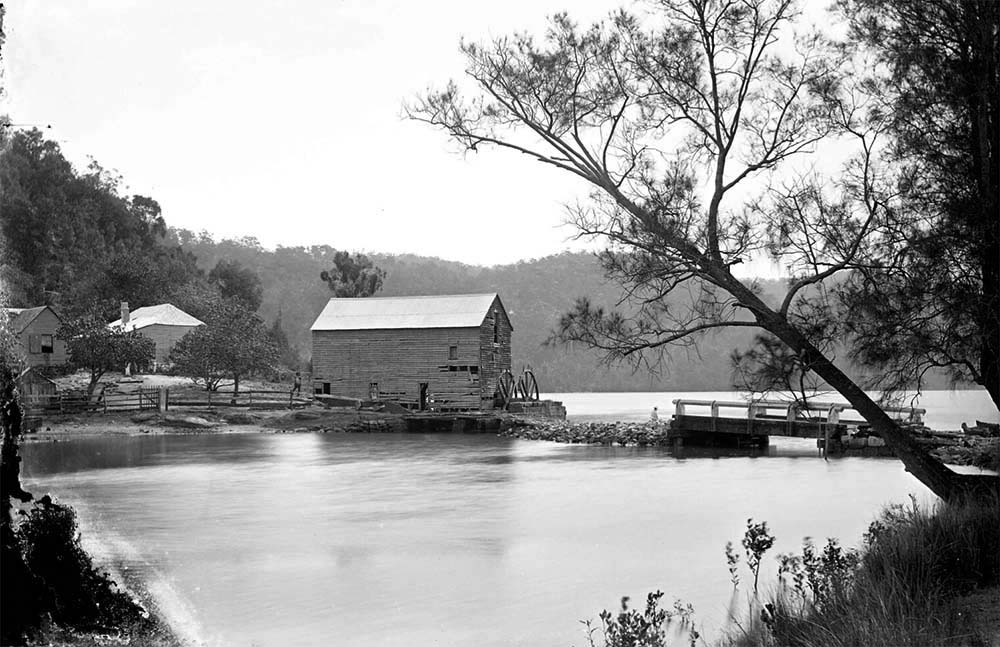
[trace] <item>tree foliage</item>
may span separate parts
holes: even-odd
[[[615,309],[594,308],[584,299],[561,320],[556,338],[602,349],[610,360],[658,361],[665,346],[692,343],[710,331],[728,327],[760,328],[776,337],[870,422],[915,476],[946,499],[980,483],[955,474],[932,458],[824,353],[814,325],[801,325],[819,313],[834,312],[825,283],[866,263],[873,249],[895,245],[899,236],[888,215],[897,205],[884,199],[877,166],[879,138],[886,122],[872,100],[847,72],[849,61],[814,35],[794,34],[795,8],[786,0],[673,0],[656,4],[653,16],[641,18],[623,11],[588,29],[581,29],[564,14],[554,17],[542,43],[525,34],[462,46],[475,91],[466,97],[455,83],[426,94],[407,107],[410,116],[439,128],[470,150],[491,146],[519,152],[586,181],[592,188],[591,198],[571,211],[581,236],[600,239],[608,245],[600,257],[606,274],[620,283],[624,294]],[[733,276],[732,267],[751,255],[766,252],[787,266],[792,278],[780,304],[765,304],[756,285]],[[787,163],[802,157],[831,137],[855,144],[856,153],[837,177],[798,172]]]
[[[851,276],[844,288],[858,359],[880,368],[878,388],[895,389],[935,368],[948,370],[955,381],[972,381],[986,387],[995,403],[1000,406],[1000,141],[1000,4],[989,0],[841,0],[840,9],[850,22],[852,35],[858,46],[872,50],[884,64],[873,67],[871,83],[878,88],[894,144],[885,154],[897,169],[900,208],[887,215],[902,235],[897,246],[885,248]]]
[[[301,366],[301,358],[290,343],[282,321],[281,312],[278,316],[269,330],[269,336],[277,351],[278,363],[284,367],[293,370],[299,370]]]
[[[239,391],[240,379],[271,368],[278,361],[278,350],[263,322],[244,304],[236,300],[220,300],[213,305],[205,320],[205,324],[186,334],[174,347],[171,353],[171,359],[177,371],[188,376],[196,383],[204,385],[207,390],[217,390],[224,379],[232,379],[235,393]]]
[[[331,292],[338,298],[349,297],[365,297],[372,296],[381,289],[382,283],[386,275],[384,271],[378,267],[364,254],[357,254],[352,258],[349,252],[340,251],[335,253],[332,268],[321,272],[320,278],[327,283]]]
[[[166,229],[159,205],[152,198],[136,195],[124,197],[122,179],[92,162],[85,172],[78,172],[63,155],[57,143],[44,138],[39,130],[9,132],[4,128],[5,146],[0,162],[0,233],[4,242],[3,276],[20,306],[55,305],[64,313],[81,313],[97,304],[105,316],[113,316],[121,299],[135,304],[160,304],[171,289],[201,275],[193,256],[174,246],[164,245]]]
[[[579,343],[572,346],[547,346],[543,343],[560,314],[573,305],[574,295],[587,294],[593,303],[611,306],[620,298],[615,286],[606,281],[592,253],[566,252],[557,255],[490,267],[472,266],[457,262],[413,255],[371,255],[372,262],[387,272],[380,295],[395,296],[499,292],[514,324],[513,367],[532,366],[544,389],[550,392],[591,391],[639,391],[726,390],[731,388],[730,349],[745,348],[752,343],[752,329],[742,328],[720,331],[716,344],[674,356],[670,364],[656,374],[635,372],[628,365],[600,366],[601,355]],[[269,250],[231,240],[216,241],[187,232],[177,231],[177,240],[197,255],[202,266],[210,267],[220,259],[235,259],[261,276],[264,297],[257,314],[268,323],[280,319],[294,355],[308,359],[311,347],[309,328],[330,297],[329,287],[315,279],[339,251],[329,246],[285,247]],[[204,321],[208,306],[219,295],[213,285],[202,291],[191,284],[174,293],[169,302]],[[763,296],[769,299],[783,289],[780,280],[764,280],[759,283]]]
[[[71,318],[64,322],[57,332],[57,336],[66,341],[70,364],[76,368],[88,370],[90,377],[88,392],[92,394],[101,377],[109,370],[122,370],[130,364],[140,368],[148,365],[155,357],[155,345],[153,341],[142,336],[139,332],[125,330],[119,327],[109,327],[97,309],[88,313]]]
[[[262,297],[262,288],[260,278],[252,269],[245,267],[236,260],[220,260],[208,275],[208,281],[218,286],[219,292],[223,299],[235,299],[241,302],[251,311],[255,311],[259,308]]]

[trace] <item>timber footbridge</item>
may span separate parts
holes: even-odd
[[[669,424],[668,437],[677,448],[687,443],[695,445],[747,447],[768,445],[770,436],[816,439],[820,450],[836,452],[849,442],[857,442],[857,432],[865,430],[869,425],[850,405],[842,403],[765,400],[737,401],[676,399],[674,414]],[[903,425],[922,426],[925,409],[910,407],[882,407],[885,412]],[[883,444],[879,438],[871,436],[864,442],[875,446]]]

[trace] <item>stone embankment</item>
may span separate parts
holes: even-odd
[[[979,437],[975,436],[955,437],[951,443],[936,446],[930,453],[945,464],[958,465],[968,465],[987,469],[1000,471],[1000,438]]]
[[[398,433],[406,430],[406,423],[400,416],[392,414],[360,412],[346,409],[342,411],[331,410],[319,411],[298,411],[268,420],[263,425],[280,433],[296,432],[341,433]]]
[[[506,424],[499,434],[504,437],[574,444],[585,444],[631,446],[668,446],[668,423],[598,422],[576,423],[515,417]],[[915,431],[918,443],[923,445],[942,462],[953,465],[968,465],[1000,471],[1000,438],[938,432],[922,429]],[[854,437],[845,437],[835,453],[850,456],[893,456],[892,452],[879,438],[858,435]]]
[[[667,435],[668,427],[667,423],[601,422],[573,423],[562,421],[544,421],[515,419],[499,433],[499,436],[531,440],[541,440],[565,443],[630,446],[668,445]]]

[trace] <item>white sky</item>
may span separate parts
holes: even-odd
[[[542,256],[574,246],[562,205],[586,194],[584,185],[574,177],[512,153],[492,150],[463,157],[442,132],[401,118],[401,103],[420,91],[461,76],[465,66],[457,47],[460,37],[480,40],[522,28],[540,34],[547,16],[566,8],[576,20],[589,23],[610,13],[622,0],[425,0],[421,2],[362,0],[296,2],[216,0],[210,2],[141,0],[19,0],[7,3],[6,79],[9,92],[6,109],[15,124],[52,124],[48,132],[74,161],[85,162],[88,155],[123,175],[131,192],[149,195],[161,202],[168,224],[225,237],[256,236],[265,246],[328,244],[341,249],[425,254],[476,264],[495,264]]]

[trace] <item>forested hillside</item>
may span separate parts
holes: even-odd
[[[137,304],[165,302],[174,288],[200,278],[194,257],[177,246],[165,244],[166,226],[156,200],[141,195],[121,195],[122,179],[93,161],[85,171],[78,171],[65,159],[56,142],[44,139],[39,131],[17,131],[10,137],[1,129],[4,139],[0,167],[0,231],[4,235],[0,249],[0,281],[11,305],[56,305],[65,313],[96,308],[108,316],[117,312],[119,299]]]
[[[567,311],[577,297],[586,296],[597,304],[613,305],[619,294],[617,286],[606,284],[592,254],[568,252],[544,258],[493,267],[480,267],[420,256],[371,254],[372,260],[387,273],[380,296],[485,292],[499,292],[508,310],[514,327],[514,370],[530,365],[537,373],[543,389],[551,391],[586,390],[694,390],[725,389],[731,385],[730,351],[747,346],[753,334],[745,329],[725,331],[705,338],[698,351],[676,350],[656,375],[626,366],[602,366],[598,354],[586,348],[543,345],[562,313]],[[262,281],[263,298],[259,313],[266,321],[273,322],[280,314],[281,324],[293,346],[305,360],[309,354],[309,327],[330,296],[327,284],[319,279],[320,272],[331,267],[335,248],[328,246],[264,248],[253,238],[215,242],[206,234],[198,235],[178,229],[167,236],[197,257],[199,265],[206,271],[222,260],[234,260],[258,273]],[[779,290],[780,282],[762,282],[765,293]]]
[[[128,301],[133,308],[170,301],[196,316],[205,316],[199,308],[214,295],[227,296],[235,287],[269,327],[278,324],[292,346],[283,353],[284,363],[307,366],[310,354],[309,327],[331,294],[320,274],[332,268],[337,249],[330,245],[265,249],[254,237],[216,241],[209,234],[168,227],[154,198],[121,194],[122,181],[95,163],[83,172],[75,170],[55,144],[33,131],[15,133],[5,144],[0,169],[2,185],[0,278],[8,305],[27,307],[49,303],[66,315],[97,311],[110,321],[117,317],[119,301]],[[545,346],[546,339],[577,298],[588,297],[594,305],[613,306],[620,294],[617,286],[606,283],[595,258],[591,254],[567,253],[490,268],[413,255],[369,254],[376,266],[386,271],[381,296],[486,292],[499,292],[514,324],[514,371],[528,365],[535,369],[543,390],[713,390],[729,388],[733,383],[731,351],[748,347],[753,336],[752,329],[730,329],[705,336],[696,349],[674,349],[655,373],[643,368],[601,365],[599,354],[585,347]],[[774,300],[783,288],[779,281],[761,281],[764,299]],[[374,241],[379,223],[372,224]]]

